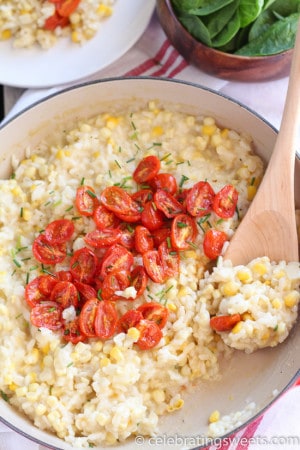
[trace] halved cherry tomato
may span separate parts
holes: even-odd
[[[142,207],[148,202],[152,201],[153,199],[153,193],[151,189],[141,189],[131,195],[132,199]]]
[[[71,237],[74,231],[74,224],[71,220],[65,219],[61,219],[53,221],[46,226],[45,231],[45,236],[47,240],[51,243],[57,244],[58,243],[62,243],[68,241]]]
[[[143,294],[145,290],[147,285],[148,277],[145,268],[141,265],[137,265],[133,270],[130,275],[131,281],[131,286],[133,286],[136,290],[136,297],[134,298],[137,298]],[[129,300],[133,300],[135,299],[131,299]]]
[[[200,181],[193,186],[188,192],[186,198],[186,204],[187,210],[189,214],[195,217],[201,217],[208,214],[212,210],[215,193],[213,189],[209,183],[205,181]]]
[[[129,194],[123,189],[117,186],[109,186],[102,191],[100,198],[101,201],[106,208],[111,211],[119,218],[127,222],[136,222],[140,219],[141,215],[141,209],[137,202],[135,202]]]
[[[122,271],[130,271],[133,264],[134,260],[132,253],[120,244],[116,244],[107,250],[103,258],[100,273],[100,279],[104,280],[103,279],[110,273]]]
[[[226,185],[217,193],[214,199],[213,204],[213,210],[219,217],[224,218],[231,218],[235,212],[238,199],[238,192],[233,185]]]
[[[58,14],[56,10],[54,13],[54,14],[46,19],[43,27],[45,30],[52,31],[59,27],[63,28],[69,25],[70,22],[68,17],[63,17]]]
[[[94,220],[97,228],[101,230],[108,228],[114,228],[118,225],[120,221],[115,215],[112,211],[110,211],[103,205],[99,205],[95,210],[93,217]]]
[[[166,278],[172,277],[178,275],[179,271],[180,260],[179,253],[174,249],[168,245],[167,241],[165,241],[159,246],[158,251],[161,263],[163,267],[164,274]]]
[[[70,271],[66,270],[62,270],[55,272],[55,276],[56,276],[58,280],[63,281],[68,281],[72,282],[73,281],[73,277]]]
[[[143,318],[143,316],[141,312],[134,309],[132,309],[123,314],[118,321],[117,326],[117,332],[122,332],[127,333],[128,329],[136,326]]]
[[[158,344],[162,337],[162,332],[158,325],[154,322],[146,319],[142,319],[135,327],[140,331],[140,335],[138,341],[136,342],[138,346],[141,350],[146,350],[150,349],[154,347]]]
[[[101,339],[107,339],[111,337],[115,332],[117,324],[118,319],[118,315],[114,303],[107,301],[101,301],[98,305],[96,312],[94,325],[95,329],[95,335]]]
[[[100,302],[97,298],[91,298],[84,304],[80,313],[79,318],[79,326],[81,333],[82,333],[88,337],[94,337],[96,336],[95,329],[95,319],[97,310]]]
[[[95,248],[102,248],[110,246],[114,244],[119,240],[120,234],[119,230],[114,228],[109,228],[105,229],[96,229],[90,232],[85,235],[84,240],[87,244]]]
[[[57,11],[60,16],[65,17],[69,17],[77,8],[81,0],[64,0],[64,1],[59,3],[57,7]]]
[[[151,234],[153,238],[155,248],[158,248],[160,244],[167,240],[171,235],[171,229],[166,227],[151,231]]]
[[[134,236],[135,230],[131,225],[124,223],[122,223],[118,228],[119,232],[119,236],[118,243],[131,250],[134,249],[134,242],[135,244]]]
[[[162,211],[167,218],[172,218],[179,214],[183,213],[184,211],[181,203],[179,203],[177,199],[172,195],[168,192],[164,190],[158,190],[154,195],[154,201],[157,208]]]
[[[173,195],[177,192],[178,188],[177,181],[175,177],[171,174],[167,173],[158,173],[150,182],[149,184],[155,191],[161,189],[166,191]]]
[[[54,265],[61,262],[65,259],[66,255],[66,244],[65,242],[57,244],[53,244],[49,242],[44,234],[40,234],[40,235],[36,237],[32,245],[32,249],[34,257],[40,262],[44,264],[50,265]]]
[[[35,278],[26,285],[25,290],[25,299],[27,303],[31,308],[35,306],[37,304],[44,300],[46,300],[46,298],[45,294],[41,292],[40,287],[40,279],[43,277],[41,276]]]
[[[93,279],[93,277],[96,271],[98,263],[98,259],[96,255],[89,249],[84,247],[74,252],[76,253],[71,257],[70,262],[70,271],[75,281],[79,281],[85,283],[90,283]]]
[[[171,230],[171,239],[173,247],[179,250],[186,250],[190,248],[192,243],[194,242],[198,233],[196,225],[194,219],[190,216],[186,214],[178,214],[173,220]]]
[[[143,263],[145,268],[148,275],[154,282],[162,284],[166,281],[167,277],[164,266],[159,253],[158,250],[151,250],[146,252],[142,255],[143,257]]]
[[[148,302],[141,305],[136,310],[141,312],[144,319],[155,322],[161,330],[164,326],[165,326],[168,318],[168,309],[162,305],[158,303],[154,302]]]
[[[63,327],[63,337],[65,341],[70,342],[74,344],[85,341],[88,337],[82,333],[80,329],[79,322],[79,318],[77,315],[72,321],[68,322],[64,322]]]
[[[154,248],[154,244],[153,239],[150,232],[146,227],[139,225],[138,225],[135,230],[135,248],[138,252],[142,254],[149,250],[151,250]]]
[[[223,331],[230,331],[237,323],[241,321],[241,315],[239,314],[234,314],[230,315],[226,315],[216,316],[211,317],[210,322],[210,327],[216,331],[222,332]]]
[[[59,330],[62,326],[62,309],[56,302],[48,301],[44,301],[44,302],[37,304],[31,309],[30,318],[31,324],[39,328],[43,327],[47,328],[53,331]]]
[[[90,285],[85,283],[79,282],[74,281],[74,284],[79,294],[79,306],[83,306],[84,303],[91,298],[93,298],[97,297],[97,293],[95,289]]]
[[[139,184],[144,183],[151,180],[152,179],[156,176],[160,169],[160,161],[158,157],[154,155],[151,155],[144,158],[140,161],[133,174],[133,178],[135,182]]]
[[[69,308],[67,307],[73,306],[76,308],[78,304],[78,292],[75,286],[72,282],[64,281],[58,281],[52,291],[51,295],[50,300],[55,302],[59,304],[64,308]]]
[[[38,277],[39,281],[39,289],[42,294],[47,298],[49,299],[52,291],[58,281],[57,277],[54,275],[42,275]]]
[[[225,232],[218,230],[210,228],[206,232],[204,236],[203,244],[203,248],[205,255],[209,258],[213,260],[217,258],[217,257],[221,255],[223,246],[227,239],[227,236]]]
[[[164,214],[158,209],[157,208],[154,202],[149,202],[144,205],[144,208],[141,214],[141,221],[144,226],[151,231],[161,228],[164,223]]]
[[[127,300],[121,296],[116,294],[116,291],[122,291],[130,285],[129,272],[125,271],[119,271],[117,272],[110,273],[103,279],[102,287],[101,296],[103,300],[115,301],[122,300]]]
[[[80,214],[86,216],[91,216],[93,215],[96,208],[99,204],[95,191],[92,187],[85,185],[81,185],[83,186],[78,187],[76,193],[76,200],[75,198],[76,207]]]

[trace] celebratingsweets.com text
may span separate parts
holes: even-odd
[[[300,444],[300,435],[288,436],[266,436],[258,435],[254,437],[237,437],[237,436],[221,438],[210,438],[202,435],[188,436],[178,434],[172,435],[163,434],[158,436],[150,437],[145,437],[140,435],[135,437],[135,443],[140,446],[146,445],[155,447],[156,446],[171,446],[181,447],[182,449],[195,448],[201,446],[214,446],[214,449],[220,449],[224,446],[226,447],[232,444],[247,448],[250,444],[262,445],[260,446],[271,445],[286,446],[284,445],[294,446],[299,448]]]

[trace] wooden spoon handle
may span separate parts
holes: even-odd
[[[292,62],[288,90],[281,125],[274,149],[262,182],[254,199],[249,209],[235,233],[225,254],[225,259],[230,259],[234,265],[247,263],[258,256],[268,256],[273,261],[298,261],[298,243],[295,212],[294,182],[295,157],[297,138],[300,127],[300,24],[299,21]]]

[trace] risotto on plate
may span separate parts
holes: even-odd
[[[69,36],[72,42],[81,44],[94,37],[101,26],[101,23],[109,17],[113,12],[115,0],[65,0],[58,2],[54,0],[14,0],[6,1],[0,0],[0,41],[11,39],[15,48],[25,48],[32,47],[35,43],[45,50],[51,48],[61,36]]]
[[[221,378],[220,361],[235,356],[238,351],[252,352],[263,347],[275,346],[285,340],[297,317],[300,275],[299,263],[272,262],[266,257],[256,259],[245,266],[234,267],[222,258],[222,250],[233,234],[254,196],[264,171],[263,162],[253,152],[251,137],[222,127],[211,117],[194,116],[162,108],[157,102],[151,101],[143,108],[113,113],[107,112],[79,123],[54,142],[41,142],[39,146],[26,149],[26,160],[14,161],[12,178],[0,182],[1,251],[0,264],[1,289],[0,302],[0,389],[3,398],[30,418],[37,427],[54,433],[74,446],[85,447],[121,442],[134,435],[151,436],[159,431],[159,417],[183,408],[186,393],[203,380],[212,382]],[[209,435],[225,431],[216,411],[210,418]]]

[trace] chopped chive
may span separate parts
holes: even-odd
[[[20,216],[22,219],[23,215],[23,207],[21,207],[20,210]]]
[[[135,230],[131,227],[129,223],[126,225],[127,230],[131,233]]]
[[[103,300],[102,297],[102,289],[98,289],[97,293],[97,297],[99,300]]]
[[[3,400],[7,402],[9,402],[9,398],[8,396],[4,391],[0,390],[0,394]]]
[[[122,147],[120,145],[118,149],[119,153],[123,152],[122,151]]]
[[[180,189],[182,187],[185,182],[186,181],[190,178],[184,175],[182,175],[179,185]]]
[[[24,315],[21,313],[19,314],[14,318],[17,319],[18,319]]]
[[[73,365],[75,363],[71,362],[66,366],[69,367]]]
[[[65,212],[68,212],[73,209],[74,206],[72,204],[70,207],[65,210]]]
[[[135,160],[135,157],[134,157],[130,158],[130,159],[125,162],[128,163],[129,163]]]
[[[161,158],[160,157],[160,161],[164,161],[172,155],[173,154],[169,153],[165,155]]]
[[[49,312],[53,312],[56,311],[56,307],[52,307],[48,309]]]
[[[29,273],[27,273],[26,276],[26,286],[29,282]]]
[[[168,249],[169,248],[171,248],[171,242],[170,237],[169,235],[166,239]]]
[[[84,185],[85,181],[85,179],[83,176],[80,183],[81,186]]]
[[[179,165],[184,164],[184,161],[176,163],[176,165]]]
[[[189,226],[186,224],[186,223],[178,221],[177,223],[177,227],[180,228],[185,228]]]
[[[110,169],[108,172],[110,179],[112,177]]]
[[[75,216],[73,217],[72,218],[73,222],[74,221],[82,219],[82,217],[80,216]]]
[[[13,259],[14,264],[19,268],[21,267],[21,264],[15,259]]]
[[[95,193],[93,191],[89,190],[86,191],[89,196],[93,198],[96,198],[97,197]]]
[[[156,206],[155,202],[152,202],[152,206],[155,211],[157,210],[157,206]]]
[[[132,121],[131,120],[131,125],[134,130],[136,130],[136,126],[134,122]]]
[[[173,288],[173,285],[172,285],[164,292],[167,293]]]
[[[120,169],[121,167],[120,163],[116,160],[115,161],[116,164]]]
[[[192,248],[197,249],[198,248],[197,245],[190,241],[187,241],[187,242]]]
[[[44,206],[49,206],[51,203],[51,201],[49,201],[45,203]]]
[[[238,206],[237,208],[237,205],[235,209],[237,214],[238,219],[240,219],[240,216]]]
[[[254,177],[252,177],[250,184],[252,187],[254,185],[256,178]]]

